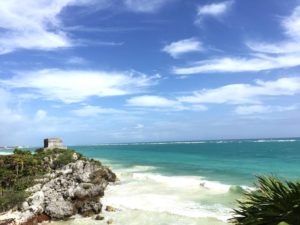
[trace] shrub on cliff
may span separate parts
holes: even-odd
[[[0,212],[6,211],[12,208],[20,206],[23,201],[28,197],[28,194],[23,190],[24,191],[19,191],[9,190],[11,191],[6,191],[5,194],[3,192],[2,195],[0,197]]]
[[[61,153],[54,162],[56,168],[59,168],[67,164],[74,162],[75,160],[73,156],[75,152],[73,151],[66,151],[62,153]]]
[[[13,207],[17,206],[24,201],[27,196],[25,190],[35,184],[35,180],[39,178],[46,173],[54,169],[60,168],[66,165],[79,159],[86,160],[81,154],[77,153],[73,150],[56,149],[50,150],[37,150],[34,154],[30,151],[25,151],[16,149],[12,155],[0,155],[0,212],[5,211]]]
[[[51,149],[45,150],[41,149],[37,149],[35,153],[35,157],[43,161],[44,162],[44,166],[53,168],[54,169],[60,168],[79,159],[82,160],[88,160],[79,153],[75,152],[74,150],[68,149]]]
[[[234,216],[231,220],[232,223],[238,225],[296,225],[300,224],[300,182],[282,181],[274,177],[258,177],[257,190],[252,192],[247,192],[244,194],[245,199],[241,201],[238,201],[239,207],[234,210]]]

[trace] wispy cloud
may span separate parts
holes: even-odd
[[[291,15],[285,18],[281,21],[281,23],[284,33],[287,37],[284,41],[276,43],[272,43],[260,42],[250,41],[246,43],[249,48],[255,51],[267,53],[279,54],[288,53],[299,53],[300,51],[300,6],[296,7]]]
[[[7,1],[5,0],[0,2],[0,54],[4,54],[12,52],[19,49],[51,50],[63,48],[72,47],[78,44],[78,41],[74,41],[66,31],[60,16],[64,10],[70,6],[79,6],[83,7],[92,6],[91,9],[95,9],[99,10],[113,5],[110,1],[106,0],[97,1],[93,0],[52,0],[46,1],[26,0],[22,1],[14,0]],[[101,42],[100,45],[115,44],[114,42]]]
[[[173,0],[150,0],[152,1],[146,0],[124,0],[124,3],[126,7],[130,10],[135,12],[150,13],[156,12],[168,3],[172,1]]]
[[[276,96],[291,96],[300,93],[300,77],[287,77],[272,81],[267,81],[257,80],[254,85],[241,83],[239,84],[232,84],[220,87],[213,89],[204,89],[193,93],[193,95],[179,97],[178,100],[182,102],[198,104],[208,103],[217,104],[261,104],[261,97]]]
[[[61,24],[58,16],[63,9],[64,8],[69,5],[75,5],[82,1],[71,0],[61,1],[42,1],[28,0],[24,1],[12,0],[10,1],[1,1],[0,6],[0,26],[4,31],[1,32],[0,43],[0,54],[4,54],[21,48],[28,49],[42,49],[47,50],[64,47],[69,47],[72,45],[71,40],[67,37],[65,33],[60,30],[60,26]]]
[[[67,59],[67,63],[69,64],[82,65],[87,63],[88,61],[81,57],[76,56],[72,56],[74,57],[69,57],[71,58]]]
[[[172,72],[179,75],[185,75],[207,73],[216,73],[233,72],[237,73],[242,72],[255,72],[267,70],[295,67],[300,65],[300,6],[294,9],[291,15],[282,19],[281,23],[284,33],[287,37],[287,39],[281,42],[275,43],[271,43],[252,41],[245,42],[249,49],[251,50],[248,57],[233,57],[229,56],[225,57],[209,59],[191,63],[188,66],[174,67]],[[208,13],[217,14],[222,12],[226,7],[220,3],[219,7],[214,6],[201,8],[203,14]],[[228,4],[231,2],[224,2]]]
[[[121,0],[117,1],[101,0],[51,0],[47,1],[25,0],[24,1],[12,0],[9,1],[5,0],[0,2],[0,54],[6,54],[21,49],[48,50],[56,50],[62,48],[66,48],[84,44],[89,44],[105,46],[116,46],[124,44],[111,41],[104,41],[78,40],[74,40],[68,32],[73,30],[65,27],[62,20],[62,14],[68,7],[73,6],[87,7],[91,10],[112,9],[113,6],[122,5],[124,10],[129,10],[134,12],[151,13],[155,12],[173,0]],[[84,29],[88,30],[91,28],[78,26],[74,29]],[[98,32],[106,29],[96,28]]]
[[[255,72],[283,68],[295,67],[300,65],[300,54],[290,54],[288,55],[274,56],[262,55],[258,55],[255,57],[249,58],[251,57],[245,58],[233,58],[229,57],[213,59],[209,60],[205,60],[193,63],[193,65],[184,67],[173,67],[173,73],[179,75],[187,75],[205,73],[210,73],[217,72],[221,73],[226,72]]]
[[[93,33],[93,32],[106,33],[113,33],[128,32],[140,30],[145,30],[149,29],[149,28],[141,26],[125,27],[120,26],[116,26],[96,27],[77,26],[70,26],[68,27],[64,27],[63,30],[66,31],[84,32],[88,32]]]
[[[0,114],[0,122],[1,126],[4,124],[9,123],[13,123],[22,120],[22,118],[23,116],[16,110],[11,107],[10,106],[10,105],[12,101],[12,97],[11,93],[2,88],[0,88],[0,109],[1,107]]]
[[[121,110],[110,108],[105,108],[98,106],[88,105],[86,105],[78,109],[72,111],[72,113],[78,116],[83,117],[87,117],[96,116],[100,114],[117,114],[126,112]]]
[[[281,112],[293,110],[297,109],[297,107],[296,105],[288,106],[278,106],[260,105],[247,105],[243,106],[240,106],[236,107],[234,111],[238,114],[241,115],[247,115],[258,114],[262,114],[276,112]]]
[[[113,72],[97,71],[63,70],[53,69],[51,70],[46,70],[25,72],[10,78],[0,80],[0,85],[4,86],[11,89],[19,89],[20,92],[31,93],[35,94],[48,100],[52,100],[61,101],[65,103],[74,103],[83,101],[92,96],[100,97],[109,96],[118,96],[136,93],[138,93],[151,85],[155,84],[157,81],[157,76],[147,76],[147,75],[132,71],[126,72]]]
[[[73,41],[73,42],[75,46],[95,46],[112,47],[121,46],[125,43],[123,42],[106,41],[96,40],[83,39],[79,39],[75,41]]]
[[[22,128],[23,127],[19,125],[25,120],[23,113],[18,110],[16,106],[17,105],[15,101],[14,100],[14,96],[8,91],[0,87],[0,125],[1,123],[0,130],[0,143],[5,143],[9,138],[9,141],[14,142],[13,138],[15,138],[19,132]],[[10,134],[12,135],[7,135]]]
[[[289,53],[299,53],[300,51],[300,44],[299,46],[300,39],[299,42],[298,42],[294,40],[289,40],[291,41],[286,41],[275,44],[271,43],[260,42],[248,41],[246,44],[251,50],[259,52],[276,54]]]
[[[142,124],[136,124],[135,129],[143,129],[144,127],[144,125]]]
[[[154,107],[158,108],[165,107],[169,108],[170,107],[177,107],[181,104],[176,101],[171,100],[163,97],[157,96],[146,95],[142,96],[139,96],[131,98],[127,100],[127,104],[131,106],[146,107]]]
[[[300,6],[299,6],[297,7],[296,7],[291,15],[283,20],[282,22],[283,26],[285,29],[285,33],[289,36],[294,39],[299,39],[300,37]]]
[[[170,43],[163,48],[162,51],[167,53],[173,57],[176,58],[181,55],[187,53],[192,52],[196,52],[203,51],[202,43],[196,39],[194,38],[188,38],[190,39],[185,39]]]
[[[185,110],[190,111],[206,111],[207,107],[203,105],[197,104],[188,105],[184,105],[179,101],[175,99],[175,100],[170,99],[165,97],[152,95],[145,95],[141,96],[133,97],[127,100],[127,105],[130,106],[145,108],[153,109],[155,110],[159,109],[163,109],[177,111],[181,111]]]

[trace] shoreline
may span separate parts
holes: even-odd
[[[103,209],[108,205],[116,209],[113,213],[104,211],[99,215],[106,217],[104,221],[97,221],[94,216],[87,218],[77,216],[68,221],[52,222],[53,224],[70,225],[79,225],[106,224],[108,220],[112,219],[114,225],[147,225],[151,224],[162,225],[168,224],[189,225],[228,225],[227,219],[232,217],[232,209],[237,207],[236,200],[240,198],[243,190],[253,190],[251,185],[256,178],[251,174],[268,174],[268,170],[279,173],[284,177],[292,179],[299,170],[298,164],[292,162],[291,157],[296,160],[299,155],[298,148],[299,142],[254,142],[249,145],[236,142],[230,144],[222,143],[205,144],[201,143],[188,145],[164,145],[160,147],[153,145],[112,146],[88,146],[75,148],[77,151],[110,167],[118,176],[120,180],[115,184],[108,186],[102,199]],[[290,154],[281,154],[286,151]]]
[[[163,203],[163,196],[160,201],[153,194],[149,194],[148,196],[152,198],[153,202],[148,202],[148,204],[152,203],[153,208],[144,208],[137,204],[141,197],[146,195],[141,193],[137,194],[134,190],[132,194],[127,192],[127,187],[129,181],[121,173],[127,173],[126,169],[122,171],[122,169],[114,169],[112,166],[112,169],[117,175],[120,180],[116,183],[108,185],[106,192],[102,200],[103,206],[111,206],[116,210],[112,212],[103,211],[102,216],[112,220],[114,224],[118,225],[131,224],[139,224],[143,225],[149,224],[149,221],[154,224],[166,224],[166,220],[170,224],[179,224],[178,221],[183,225],[197,224],[216,225],[228,225],[228,223],[223,220],[217,219],[212,216],[202,216],[197,215],[195,216],[181,214],[180,211],[184,212],[184,208],[180,209],[176,212],[169,211],[165,211],[162,209],[156,208],[158,205]],[[88,218],[77,216],[73,220],[67,221],[52,221],[51,224],[56,225],[68,225],[91,224],[96,224],[94,217]],[[107,224],[106,221],[97,221],[97,224]],[[130,197],[137,195],[134,199]],[[143,166],[139,165],[140,168],[144,171],[142,168]],[[145,188],[146,184],[140,189]],[[124,199],[125,194],[128,198]],[[119,195],[121,191],[123,194]],[[127,201],[125,203],[122,199]]]

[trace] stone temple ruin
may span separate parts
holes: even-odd
[[[63,140],[59,138],[46,138],[48,139],[44,139],[44,150],[53,149],[67,149],[67,147],[63,145]]]

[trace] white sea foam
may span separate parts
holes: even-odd
[[[173,142],[173,144],[199,144],[208,143],[205,141],[184,141],[180,142]]]
[[[186,188],[187,186],[191,187],[192,186],[197,186],[199,187],[201,180],[197,178],[199,177],[195,177],[173,176],[164,176],[159,174],[149,173],[133,173],[132,175],[134,179],[139,180],[150,180],[168,185],[174,187],[182,187]]]
[[[257,143],[272,142],[295,142],[298,140],[294,139],[262,139],[258,140],[252,141]]]
[[[14,153],[12,152],[4,151],[0,150],[0,155],[10,155]]]
[[[108,197],[104,198],[103,203],[107,205],[113,205],[113,206],[123,210],[130,209],[148,211],[166,213],[182,216],[194,218],[215,218],[222,221],[227,221],[230,217],[231,210],[219,204],[211,205],[202,205],[198,203],[191,201],[184,201],[176,196],[174,195],[163,195],[150,193],[148,194],[131,195],[129,193],[125,196]]]
[[[224,184],[220,182],[216,181],[212,181],[206,180],[202,177],[198,176],[165,176],[160,174],[150,173],[133,173],[132,175],[134,179],[139,180],[150,180],[170,186],[170,187],[183,188],[185,189],[192,188],[204,189],[217,192],[220,193],[225,193],[230,191],[232,187],[237,187],[234,185]],[[245,185],[239,186],[244,190],[253,190],[253,188]]]
[[[127,210],[119,210],[113,213],[104,211],[102,214],[105,219],[101,221],[91,218],[87,218],[77,217],[72,220],[64,221],[59,221],[51,222],[51,224],[60,225],[107,225],[108,220],[113,220],[113,225],[167,225],[165,224],[172,225],[204,225],[202,224],[209,225],[228,225],[227,223],[211,218],[196,218],[181,216],[163,212],[153,212],[149,211],[139,210],[125,209]]]
[[[139,145],[161,145],[178,144],[200,144],[207,143],[207,141],[175,141],[173,142],[144,142],[128,143],[109,143],[94,145],[97,146],[122,146]]]
[[[116,225],[126,224],[137,225],[147,225],[152,224],[163,225],[167,224],[178,225],[197,225],[201,224],[210,225],[227,225],[227,220],[231,217],[232,213],[231,207],[234,200],[230,188],[234,186],[215,181],[207,181],[204,177],[196,176],[169,176],[152,172],[157,167],[137,165],[131,167],[121,168],[118,166],[117,170],[113,169],[118,175],[121,181],[115,184],[109,185],[104,197],[101,200],[104,206],[110,205],[118,209],[115,213],[102,212],[106,220],[100,221],[82,219],[78,218],[70,223],[70,225],[89,224],[106,224],[106,221],[111,217]],[[247,189],[247,186],[242,187]]]
[[[120,180],[119,184],[109,186],[103,199],[104,205],[110,205],[123,211],[130,210],[140,210],[141,212],[148,212],[164,214],[170,214],[176,216],[186,217],[187,221],[193,218],[197,220],[201,218],[205,220],[211,218],[220,221],[226,222],[231,216],[232,211],[230,208],[231,204],[235,201],[232,197],[231,185],[226,184],[216,181],[211,181],[207,180],[203,177],[197,176],[169,176],[151,172],[156,167],[142,166],[133,166],[135,167],[125,168],[118,170]],[[243,186],[244,190],[249,187]],[[214,224],[220,224],[217,222]]]
[[[156,167],[152,166],[147,166],[135,165],[137,166],[127,167],[126,168],[122,167],[114,168],[114,172],[122,174],[127,174],[142,173],[156,169]]]

